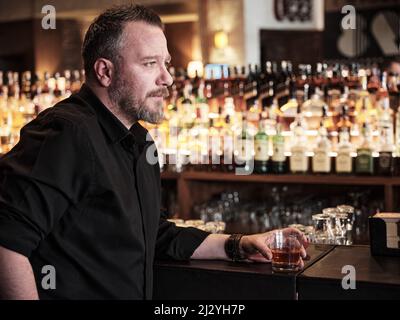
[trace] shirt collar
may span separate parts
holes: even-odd
[[[132,125],[129,131],[118,118],[107,108],[87,85],[83,84],[78,94],[82,98],[91,105],[95,112],[97,116],[99,122],[112,142],[112,143],[116,143],[120,142],[125,139],[134,141],[142,145],[146,144],[154,141],[148,135],[148,131],[138,122]]]

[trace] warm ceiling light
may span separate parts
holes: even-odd
[[[226,32],[224,31],[217,31],[214,36],[214,44],[217,49],[223,49],[227,47],[228,43],[228,36]]]

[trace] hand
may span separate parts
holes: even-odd
[[[272,252],[269,246],[273,240],[272,236],[276,230],[274,230],[269,232],[257,234],[242,236],[239,246],[242,254],[247,260],[257,262],[270,262],[272,258]],[[306,258],[307,254],[305,249],[307,248],[309,244],[308,240],[304,234],[297,229],[293,228],[286,228],[281,230],[286,234],[295,234],[299,236],[299,240],[302,244],[301,251],[300,267],[303,268],[304,264],[303,259]]]

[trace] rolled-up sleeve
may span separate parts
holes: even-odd
[[[156,246],[156,258],[161,259],[189,260],[195,250],[204,240],[210,233],[204,231],[196,228],[190,227],[186,228],[178,227],[173,223],[161,218],[160,221]]]
[[[69,120],[59,118],[50,112],[40,116],[21,130],[21,138],[18,144],[0,160],[0,245],[29,257],[39,244],[52,230],[69,207],[78,203],[90,189],[93,173],[93,165],[88,141],[81,126]]]

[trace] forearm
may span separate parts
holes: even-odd
[[[28,258],[20,254],[0,246],[0,299],[21,300],[38,300],[38,295],[33,270]]]
[[[229,260],[226,254],[224,248],[225,242],[229,236],[225,234],[210,234],[200,245],[194,252],[190,259],[222,259]]]

